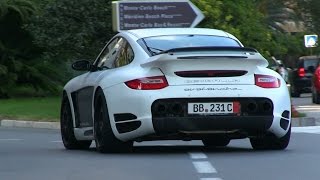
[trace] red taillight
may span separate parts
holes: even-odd
[[[129,81],[125,82],[125,83],[129,88],[139,90],[153,90],[162,89],[168,86],[168,83],[165,77],[166,76],[155,76],[151,77],[147,77],[136,79]]]
[[[305,75],[305,69],[303,68],[299,68],[298,71],[298,76],[300,77],[304,77]]]
[[[256,85],[263,88],[276,88],[280,87],[280,80],[278,78],[271,76],[267,75],[263,75],[255,74],[255,85]]]

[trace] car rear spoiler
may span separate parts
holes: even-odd
[[[172,53],[179,52],[183,52],[198,51],[196,52],[203,51],[232,51],[241,52],[254,53],[258,53],[258,51],[256,49],[248,47],[231,47],[227,46],[223,47],[205,46],[207,47],[191,47],[175,48],[163,51],[157,54],[157,55],[160,54]]]
[[[175,65],[188,66],[192,66],[195,64],[201,64],[207,66],[214,66],[220,64],[230,63],[237,66],[245,66],[255,68],[258,66],[268,67],[268,61],[258,52],[254,49],[250,48],[236,48],[228,47],[218,48],[214,47],[214,49],[208,48],[211,50],[208,52],[201,52],[205,49],[208,51],[206,46],[206,48],[199,48],[200,52],[195,50],[194,48],[181,48],[172,50],[168,50],[167,53],[163,53],[153,56],[149,58],[148,62],[139,65],[144,68],[147,67],[156,67],[163,68]],[[174,52],[180,52],[178,53],[172,53]]]

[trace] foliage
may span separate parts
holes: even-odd
[[[285,32],[281,26],[282,25],[286,24],[287,21],[291,21],[296,23],[297,24],[301,21],[301,17],[299,11],[299,9],[295,8],[294,4],[295,4],[294,0],[256,0],[256,5],[258,9],[258,11],[262,13],[265,17],[265,22],[266,22],[268,26],[277,31]]]
[[[35,11],[36,10],[34,5],[31,1],[25,0],[3,0],[1,1],[0,2],[0,18],[3,19],[3,18],[11,13],[16,14],[14,15],[18,18],[18,22],[19,21],[25,22]]]
[[[5,0],[0,3],[1,8],[0,29],[0,73],[1,77],[0,84],[0,98],[9,97],[17,95],[23,95],[20,93],[16,94],[18,88],[27,87],[32,93],[25,93],[25,95],[39,96],[40,95],[57,94],[61,88],[62,77],[59,72],[59,64],[49,63],[40,58],[41,49],[34,44],[33,43],[33,38],[29,32],[23,28],[24,25],[30,22],[30,18],[35,14],[39,12],[38,6],[29,0]]]
[[[277,44],[274,40],[272,31],[269,30],[267,24],[264,24],[265,16],[257,10],[256,5],[254,0],[239,1],[235,0],[224,1],[216,0],[209,1],[205,0],[199,0],[197,1],[193,0],[194,4],[200,8],[204,12],[206,19],[199,25],[202,27],[221,29],[233,34],[238,37],[240,41],[244,43],[244,45],[256,48],[266,56],[271,56],[275,51],[279,51],[279,48]],[[283,46],[280,53],[284,53],[287,51]]]
[[[82,59],[94,59],[107,40],[116,33],[112,31],[111,0],[0,0],[0,76],[0,98],[7,96],[29,94],[45,95],[59,92],[60,87],[74,74],[67,67],[71,60]],[[288,19],[293,20],[300,18],[294,14],[284,10],[287,5],[298,3],[295,10],[302,18],[311,17],[314,24],[309,31],[313,33],[319,33],[320,25],[319,11],[320,1],[316,0],[247,0],[243,1],[235,0],[191,0],[204,13],[205,19],[201,22],[200,27],[221,29],[235,35],[246,46],[257,48],[265,57],[275,56],[282,58],[309,54],[303,46],[303,33],[291,34],[284,33],[276,26],[277,22],[283,22]]]
[[[285,7],[285,1],[279,0],[248,0],[244,1],[230,0],[226,1],[218,0],[195,0],[192,2],[204,12],[206,19],[199,25],[202,27],[221,29],[231,33],[238,37],[240,41],[244,43],[245,46],[253,47],[257,49],[267,58],[274,56],[278,58],[285,59],[289,57],[299,56],[305,54],[305,49],[303,45],[303,34],[298,33],[296,34],[289,34],[282,31],[276,26],[276,22],[283,22],[289,19],[293,21],[298,20],[298,15],[290,13],[288,14]]]
[[[305,25],[307,28],[305,34],[315,34],[320,35],[320,10],[319,12],[320,6],[320,1],[318,0],[296,0],[297,5],[300,15],[304,19]],[[308,48],[308,51],[313,54],[320,54],[320,48],[319,46],[315,48]]]
[[[48,4],[42,14],[35,17],[32,23],[26,28],[34,35],[36,44],[44,49],[49,60],[58,61],[62,61],[73,60],[79,58],[86,58],[93,59],[106,42],[114,33],[112,32],[111,13],[111,1],[105,0],[59,0]]]
[[[22,0],[5,0],[0,2],[0,67],[0,74],[2,78],[0,80],[0,97],[5,97],[9,96],[10,91],[18,80],[19,78],[19,72],[24,71],[24,67],[28,67],[29,61],[23,61],[26,60],[30,60],[34,50],[30,45],[32,44],[31,39],[27,32],[21,28],[22,24],[28,21],[28,19],[36,10],[32,3],[30,1]]]

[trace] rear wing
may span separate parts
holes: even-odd
[[[200,63],[212,67],[218,64],[236,64],[249,66],[254,67],[260,66],[264,67],[268,67],[268,61],[256,50],[252,48],[236,47],[195,47],[189,48],[178,48],[165,51],[162,52],[157,55],[150,57],[148,62],[144,63],[139,66],[144,67],[166,67],[173,64],[177,65],[178,64],[191,66],[195,64],[199,64]]]
[[[248,47],[231,47],[227,46],[225,47],[221,47],[208,46],[204,47],[189,47],[177,48],[171,49],[164,51],[161,52],[156,55],[161,54],[180,52],[186,52],[195,51],[199,52],[204,51],[226,51],[241,52],[254,53],[258,53],[258,51],[256,49]]]

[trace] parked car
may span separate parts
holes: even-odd
[[[312,102],[316,104],[320,104],[320,66],[319,62],[313,76],[312,81]]]
[[[291,111],[290,96],[285,82],[277,72],[267,68],[268,62],[259,52],[251,48],[245,48],[237,38],[230,34],[220,30],[195,28],[167,28],[163,29],[142,29],[123,31],[119,33],[109,41],[93,63],[86,60],[77,61],[72,65],[73,69],[87,72],[69,81],[65,86],[63,91],[61,111],[61,136],[66,149],[88,149],[93,139],[99,152],[112,152],[127,151],[131,149],[134,141],[165,140],[201,140],[206,147],[227,146],[231,139],[249,138],[253,149],[285,149],[289,143],[291,131]]]
[[[311,93],[312,79],[314,73],[320,58],[318,57],[320,56],[304,56],[299,58],[297,64],[297,68],[296,68],[291,71],[291,75],[289,77],[289,81],[291,85],[290,92],[292,97],[299,97],[303,93]]]

